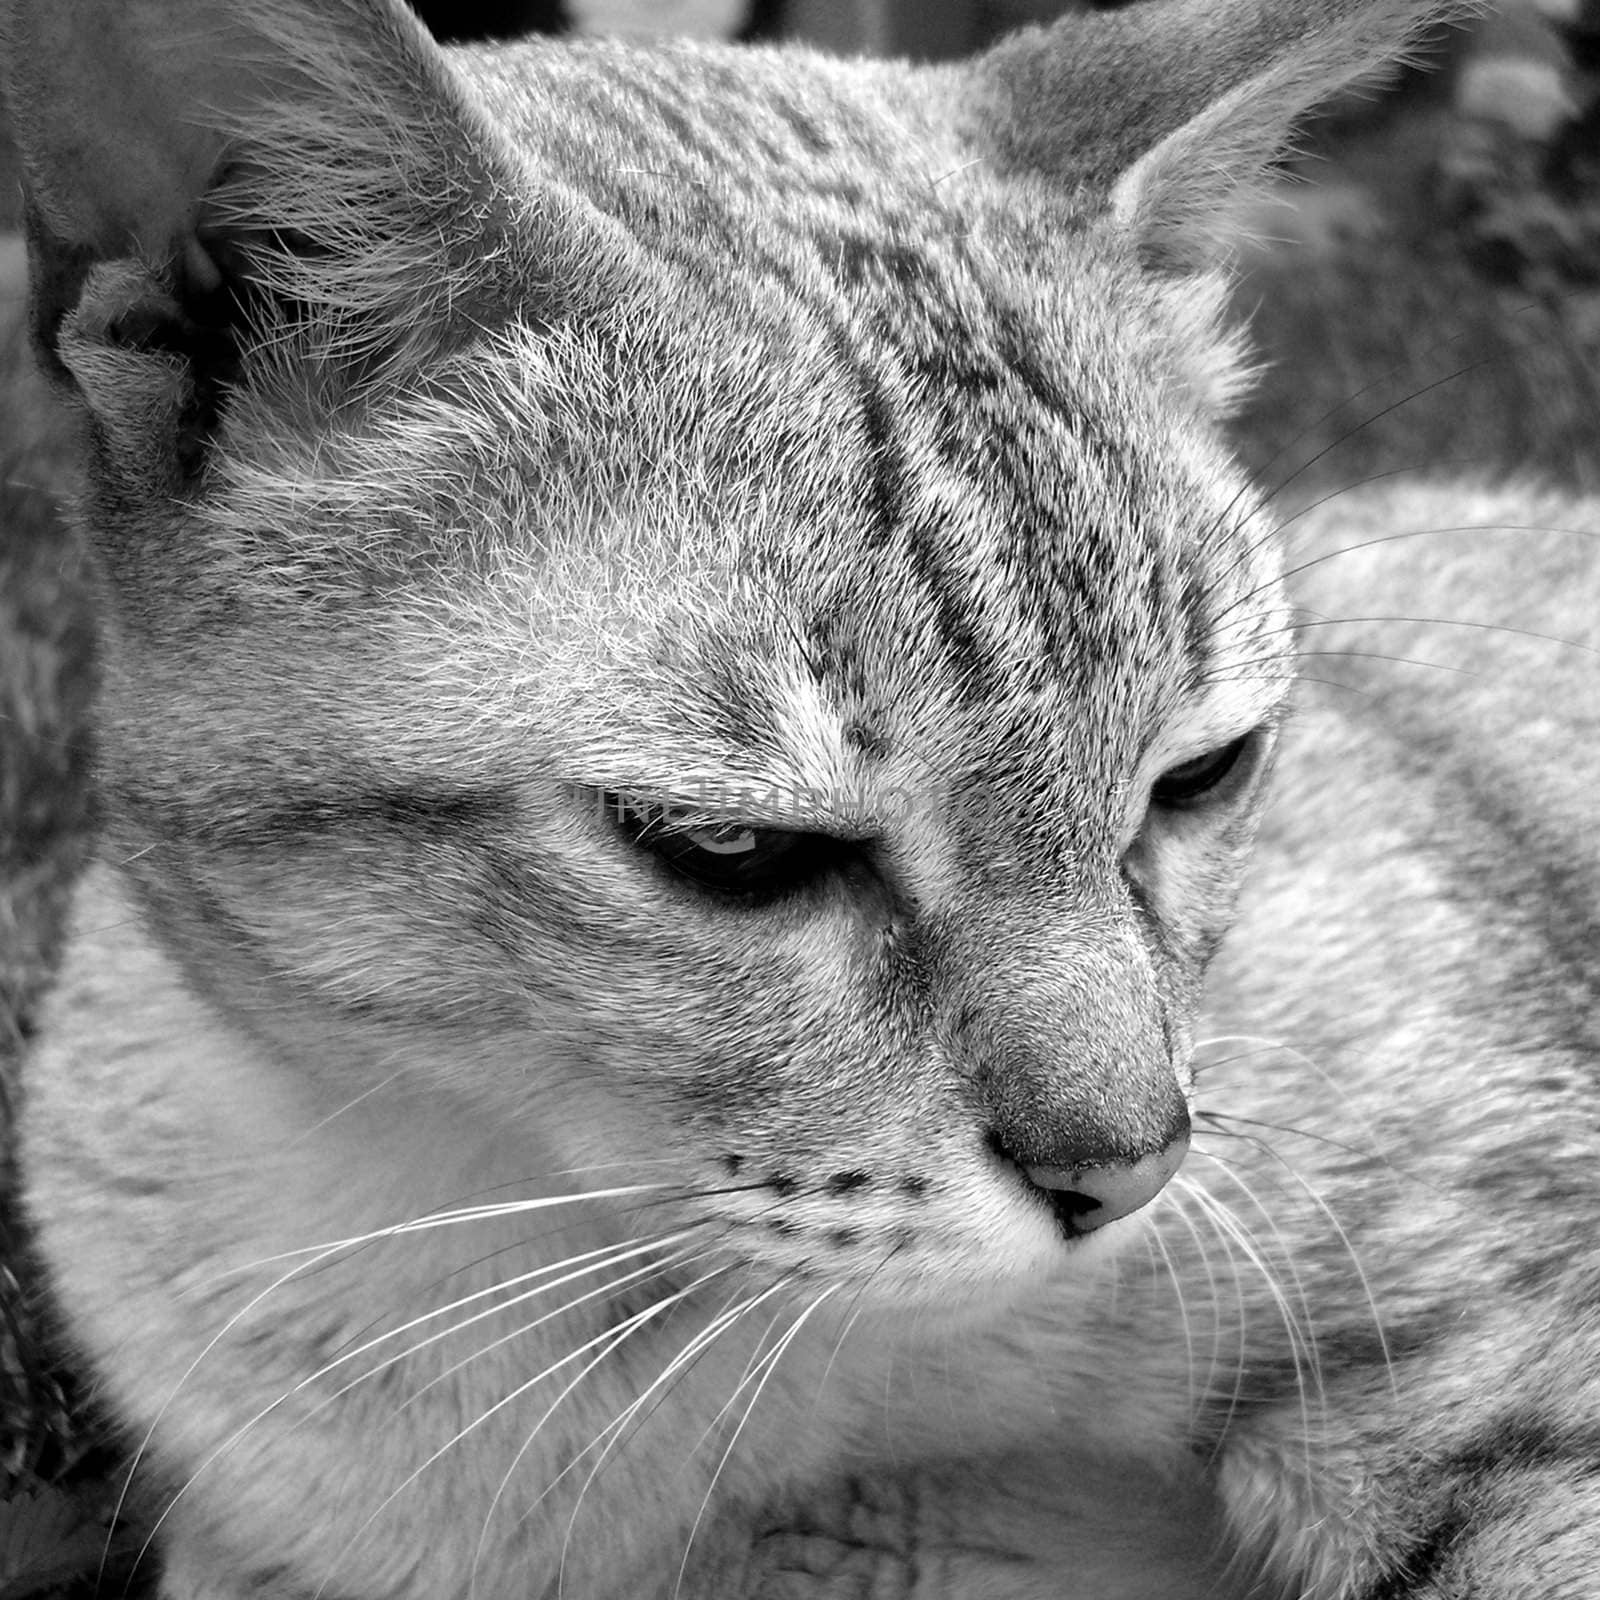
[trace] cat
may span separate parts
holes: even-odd
[[[102,839],[28,1075],[21,1147],[29,1209],[70,1336],[131,1446],[167,1600],[915,1596],[916,1600],[1587,1595],[1600,1546],[1594,993],[1595,507],[1517,487],[1385,487],[1280,519],[1227,456],[1217,425],[1249,379],[1247,352],[1223,315],[1230,233],[1301,112],[1406,50],[1442,8],[1393,0],[1153,4],[1022,33],[972,64],[925,69],[781,52],[531,45],[441,51],[388,0],[11,0],[6,57],[27,177],[36,346],[78,412],[102,622],[97,784]]]

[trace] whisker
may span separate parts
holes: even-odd
[[[1294,650],[1292,659],[1296,661],[1327,659],[1371,661],[1419,667],[1432,671],[1450,673],[1463,677],[1476,678],[1479,674],[1476,669],[1462,667],[1429,659],[1364,649],[1342,649],[1338,650]]]
[[[1185,1352],[1185,1369],[1188,1387],[1188,1410],[1193,1413],[1196,1402],[1194,1383],[1195,1369],[1195,1345],[1188,1303],[1175,1263],[1159,1233],[1153,1231],[1145,1233],[1145,1240],[1158,1254],[1173,1285],[1183,1336]]]
[[[1339,400],[1277,450],[1265,464],[1251,472],[1214,521],[1208,539],[1239,512],[1241,521],[1251,513],[1251,499],[1281,500],[1286,490],[1333,452],[1394,412],[1457,380],[1507,357],[1498,354],[1471,362],[1408,392],[1353,424],[1269,488],[1267,475],[1293,448],[1358,399],[1399,376],[1406,366],[1463,336],[1460,332],[1407,358]],[[1225,577],[1230,577],[1252,559],[1261,548],[1281,540],[1294,523],[1351,490],[1417,469],[1410,467],[1377,472],[1342,486],[1275,522],[1259,539],[1250,542]],[[1221,613],[1220,622],[1264,590],[1260,585],[1238,597]],[[1441,463],[1431,460],[1426,465],[1436,472]],[[1443,464],[1476,465],[1472,462]]]
[[[522,1461],[555,1411],[609,1355],[646,1324],[641,1315],[616,1339],[599,1352],[570,1379],[535,1422],[505,1470],[485,1512],[469,1572],[469,1595],[475,1594],[476,1576],[480,1569],[492,1522]],[[565,1463],[519,1515],[518,1523],[524,1522],[582,1460],[618,1424],[614,1423]],[[731,1267],[726,1263],[716,1267],[649,1308],[653,1317],[671,1311]],[[574,1509],[574,1517],[592,1478],[605,1458],[604,1452],[580,1490]]]
[[[299,1131],[288,1142],[291,1147],[302,1143],[375,1096],[387,1089],[401,1078],[402,1072],[397,1069],[346,1101],[341,1105]]]
[[[1278,1312],[1280,1320],[1288,1336],[1296,1389],[1302,1417],[1307,1429],[1305,1444],[1308,1470],[1310,1463],[1310,1397],[1307,1387],[1308,1372],[1320,1400],[1325,1403],[1317,1352],[1310,1328],[1302,1328],[1293,1306],[1248,1228],[1222,1200],[1199,1185],[1191,1185],[1188,1191],[1192,1198],[1233,1241],[1256,1271]],[[1206,1155],[1226,1173],[1226,1164],[1210,1152],[1196,1152]],[[1303,1283],[1296,1287],[1303,1304],[1305,1300]]]
[[[727,1305],[673,1357],[645,1390],[639,1395],[597,1436],[580,1456],[604,1441],[602,1451],[581,1488],[568,1519],[558,1571],[557,1594],[563,1593],[570,1547],[584,1499],[632,1420],[643,1406],[650,1403],[646,1421],[664,1398],[667,1390],[685,1370],[692,1368],[717,1339],[770,1298],[788,1286],[786,1278],[732,1306]]]
[[[1407,369],[1417,366],[1423,357],[1431,356],[1466,337],[1466,330],[1458,330],[1407,354],[1402,359],[1357,388],[1344,395],[1301,429],[1292,439],[1278,449],[1251,477],[1253,484],[1260,487],[1268,474],[1292,449],[1332,420],[1340,412],[1374,391],[1400,377]],[[1269,492],[1275,495],[1279,494],[1327,454],[1328,450],[1304,463]],[[1381,413],[1367,418],[1337,438],[1328,448],[1330,450],[1346,443],[1365,427],[1388,413]],[[1440,380],[1447,383],[1501,357],[1485,358]],[[1429,390],[1419,390],[1407,394],[1399,404],[1419,398]]]
[[[622,1224],[658,1207],[678,1202],[752,1191],[764,1187],[758,1183],[723,1187],[679,1190],[672,1186],[662,1186],[662,1192],[634,1205],[619,1205],[608,1209],[607,1220],[613,1224]],[[570,1225],[561,1221],[550,1229],[523,1234],[515,1240],[468,1259],[415,1291],[417,1295],[426,1294],[464,1273],[480,1268],[504,1255],[526,1251],[532,1245],[559,1236]],[[355,1339],[382,1320],[381,1315],[375,1315],[364,1327],[350,1337]],[[560,1262],[538,1270],[560,1270]],[[567,1256],[562,1259],[569,1264],[582,1256]],[[703,1219],[690,1225],[702,1226],[707,1224]],[[505,1280],[505,1284],[518,1283],[519,1279]]]
[[[299,1247],[225,1269],[204,1281],[215,1282],[302,1257],[315,1257],[314,1265],[342,1250],[354,1251],[367,1245],[430,1230],[474,1222],[521,1216],[536,1212],[595,1201],[666,1191],[677,1186],[657,1184],[639,1184],[607,1189],[538,1197],[484,1205],[454,1207],[330,1242]],[[281,1278],[280,1283],[289,1281],[300,1268]]]
[[[1176,1216],[1190,1236],[1206,1279],[1209,1305],[1212,1309],[1213,1329],[1211,1361],[1205,1381],[1201,1386],[1203,1393],[1211,1391],[1220,1362],[1220,1342],[1221,1336],[1218,1285],[1209,1254],[1203,1244],[1198,1227],[1181,1202],[1187,1197],[1187,1190],[1174,1189],[1163,1206]],[[1194,1345],[1183,1282],[1172,1254],[1158,1232],[1153,1231],[1145,1235],[1159,1255],[1171,1282],[1178,1303],[1189,1361],[1190,1410],[1196,1410],[1196,1395],[1194,1377]]]
[[[1572,649],[1591,655],[1600,655],[1600,650],[1583,642],[1505,623],[1446,617],[1390,615],[1348,616],[1299,618],[1285,630],[1301,635],[1312,628],[1361,624],[1414,625],[1477,631],[1522,638]],[[1296,652],[1297,657],[1306,652]]]
[[[1283,1169],[1327,1220],[1336,1233],[1359,1281],[1381,1352],[1391,1392],[1398,1398],[1398,1390],[1391,1352],[1381,1313],[1369,1277],[1348,1232],[1326,1199],[1295,1166],[1266,1140],[1253,1136],[1238,1136],[1245,1138]],[[1213,1152],[1200,1152],[1215,1160],[1220,1160]],[[1249,1189],[1235,1173],[1234,1180]]]
[[[697,1255],[691,1254],[649,1262],[580,1295],[526,1323],[466,1356],[436,1375],[402,1402],[398,1410],[407,1409],[426,1393],[473,1362],[582,1305],[615,1293],[618,1289],[664,1275]],[[666,1249],[690,1237],[691,1230],[684,1231],[619,1253],[615,1258],[514,1297],[434,1335],[385,1362],[385,1366],[393,1364],[492,1315],[496,1315],[595,1270],[600,1270],[647,1250]]]
[[[1421,538],[1479,533],[1512,532],[1561,535],[1587,539],[1600,537],[1594,529],[1543,524],[1531,525],[1494,522],[1473,524],[1431,524],[1425,527],[1391,531],[1330,550],[1323,550],[1288,567],[1282,574],[1235,597],[1218,616],[1223,619],[1262,594],[1275,591],[1280,583],[1288,584],[1301,575],[1338,558],[1368,550]],[[1286,517],[1275,527],[1273,539],[1287,534],[1296,522],[1308,514],[1314,507],[1305,507]],[[1338,491],[1314,504],[1321,506],[1345,491]]]
[[[1242,1399],[1249,1318],[1241,1278],[1236,1271],[1230,1274],[1233,1281],[1237,1336],[1236,1358],[1232,1364],[1233,1381],[1221,1422],[1218,1440],[1213,1450],[1213,1460]],[[1218,1223],[1207,1207],[1201,1204],[1199,1209],[1214,1235],[1228,1253],[1230,1263],[1241,1259],[1236,1242]],[[1191,1177],[1181,1173],[1172,1181],[1179,1198],[1199,1204],[1196,1185]],[[1216,1345],[1217,1362],[1220,1366],[1221,1323],[1219,1302]],[[1208,1374],[1207,1395],[1214,1396],[1217,1391],[1210,1385],[1215,1373]],[[1209,1261],[1209,1252],[1201,1251]]]
[[[1248,473],[1245,481],[1216,520],[1217,527],[1230,518],[1251,495],[1275,499],[1329,455],[1396,410],[1480,368],[1509,360],[1554,339],[1553,333],[1515,351],[1498,352],[1455,370],[1422,387],[1410,389],[1391,405],[1356,422],[1276,484],[1268,485],[1269,475],[1290,452],[1356,402],[1400,377],[1405,371],[1468,336],[1466,329],[1458,329],[1415,350],[1334,402],[1274,451],[1268,460]],[[1538,302],[1530,301],[1511,314],[1516,317],[1537,308]],[[1275,529],[1261,542],[1269,542],[1278,536]],[[1364,482],[1392,475],[1380,472]]]
[[[1296,682],[1336,690],[1342,694],[1369,701],[1373,696],[1369,689],[1343,680],[1329,678],[1303,671],[1296,671],[1292,674]],[[1209,672],[1196,681],[1202,686],[1209,687],[1243,683],[1249,684],[1281,681],[1281,675],[1274,674],[1264,678],[1261,674],[1245,672]],[[1417,665],[1440,665],[1417,661]],[[1444,668],[1441,664],[1440,670],[1460,670]]]
[[[852,1297],[849,1311],[833,1343],[819,1379],[813,1399],[813,1414],[836,1361],[841,1353],[846,1340],[865,1308],[865,1297],[874,1280],[904,1246],[892,1243],[871,1270],[861,1278]]]
[[[674,1588],[674,1600],[680,1600],[694,1542],[713,1498],[718,1483],[778,1364],[811,1317],[841,1287],[836,1283],[827,1286],[799,1313],[772,1351],[762,1361],[756,1371],[759,1375],[744,1411],[730,1437],[714,1470],[688,1535]],[[728,1403],[732,1405],[754,1375],[748,1370]],[[729,1408],[723,1407],[715,1420],[719,1421]]]
[[[1381,1150],[1381,1130],[1364,1114],[1360,1119],[1371,1143],[1365,1147],[1344,1142],[1329,1135],[1294,1125],[1276,1124],[1236,1113],[1205,1108],[1197,1114],[1214,1122],[1220,1119],[1258,1127],[1315,1142],[1387,1168],[1396,1178],[1443,1196],[1449,1191],[1421,1174],[1399,1165]],[[1218,1035],[1201,1043],[1201,1050],[1212,1044],[1235,1042],[1256,1046],[1250,1055],[1283,1054],[1319,1079],[1347,1109],[1350,1101],[1337,1080],[1315,1057],[1283,1041],[1253,1034]],[[1193,1068],[1196,1079],[1249,1057],[1237,1054],[1219,1060],[1200,1063]]]
[[[1586,539],[1600,537],[1595,529],[1548,524],[1532,524],[1501,522],[1432,524],[1425,527],[1392,531],[1331,550],[1322,551],[1289,568],[1282,576],[1285,582],[1330,561],[1365,550],[1421,538],[1498,532],[1556,535]],[[1294,517],[1284,523],[1286,528],[1292,524]]]
[[[493,1285],[423,1314],[336,1357],[288,1389],[212,1448],[166,1503],[149,1530],[138,1559],[145,1554],[171,1512],[202,1475],[270,1415],[347,1362],[440,1316],[445,1316],[477,1300],[585,1259],[582,1255]],[[690,1235],[687,1229],[679,1235],[625,1247],[585,1253],[590,1257],[603,1257],[535,1289],[507,1298],[398,1352],[356,1376],[322,1399],[292,1425],[290,1431],[310,1421],[360,1384],[425,1349],[480,1322],[595,1271],[602,1271],[647,1250],[668,1248]],[[524,1325],[449,1369],[453,1372],[480,1355],[600,1295],[611,1293],[636,1277],[665,1269],[664,1263],[654,1263],[600,1286]]]
[[[1498,356],[1489,356],[1470,362],[1412,390],[1369,415],[1324,446],[1277,483],[1271,492],[1276,497],[1338,449],[1362,432],[1404,407],[1449,384],[1496,363]],[[1365,394],[1380,379],[1375,381],[1356,393]],[[1340,408],[1334,407],[1330,416]],[[1350,403],[1348,398],[1341,405]]]
[[[608,1327],[562,1355],[539,1372],[514,1388],[455,1432],[446,1442],[438,1447],[393,1488],[353,1532],[329,1563],[334,1568],[390,1505],[430,1468],[491,1419],[531,1391],[599,1346],[608,1348],[630,1336],[682,1296],[675,1296],[646,1307],[615,1325]],[[328,1581],[324,1580],[311,1599],[320,1600]]]
[[[579,1504],[592,1481],[604,1467],[606,1460],[620,1444],[629,1424],[635,1422],[641,1427],[651,1419],[665,1400],[670,1385],[696,1365],[719,1335],[734,1324],[744,1312],[757,1302],[753,1299],[742,1306],[735,1306],[739,1292],[736,1287],[726,1295],[721,1306],[706,1325],[697,1331],[643,1392],[632,1401],[601,1430],[574,1462],[603,1442],[603,1449],[580,1493]],[[732,1270],[730,1263],[718,1271]],[[649,1402],[642,1416],[637,1415]]]
[[[214,1333],[180,1375],[160,1405],[132,1453],[126,1476],[113,1507],[112,1524],[120,1522],[125,1514],[127,1499],[139,1468],[148,1455],[155,1433],[185,1385],[197,1369],[238,1324],[273,1293],[302,1273],[311,1270],[345,1246],[342,1242],[312,1249],[309,1261],[299,1261],[254,1295]],[[136,1571],[151,1549],[156,1533],[178,1498],[174,1495],[147,1534],[134,1558],[132,1570]],[[262,1265],[270,1265],[309,1253],[297,1251],[266,1259]],[[103,1580],[105,1558],[103,1554],[98,1577]],[[222,1272],[217,1279],[233,1275]]]
[[[1214,1151],[1201,1148],[1194,1153],[1216,1165],[1225,1177],[1235,1185],[1265,1221],[1280,1255],[1287,1266],[1302,1315],[1294,1323],[1306,1334],[1308,1353],[1312,1355],[1320,1389],[1320,1366],[1316,1358],[1311,1302],[1293,1250],[1285,1236],[1275,1209],[1266,1204],[1240,1172],[1238,1163]],[[1229,1207],[1230,1214],[1237,1220],[1237,1214]]]
[[[1234,1113],[1201,1109],[1195,1113],[1195,1118],[1213,1124],[1236,1123],[1244,1127],[1263,1130],[1306,1140],[1351,1156],[1363,1162],[1373,1162],[1386,1168],[1396,1177],[1440,1196],[1449,1194],[1444,1187],[1398,1165],[1378,1150],[1362,1146],[1292,1124],[1279,1123]],[[1227,1127],[1217,1126],[1212,1130],[1224,1137],[1247,1139],[1280,1161],[1284,1159],[1266,1140],[1247,1134],[1234,1134]]]

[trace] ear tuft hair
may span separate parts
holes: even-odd
[[[315,335],[319,357],[380,366],[414,361],[419,347],[447,340],[479,308],[505,303],[507,276],[538,280],[520,258],[532,193],[510,151],[410,11],[397,0],[234,0],[10,0],[6,26],[8,86],[24,162],[34,264],[36,336],[51,356],[97,264],[136,260],[185,316],[201,323],[263,315],[266,340]]]

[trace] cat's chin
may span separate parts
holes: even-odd
[[[873,1271],[858,1287],[848,1287],[838,1296],[849,1316],[865,1323],[896,1321],[898,1339],[926,1333],[942,1338],[953,1330],[972,1330],[1042,1311],[1068,1312],[1076,1305],[1094,1302],[1113,1275],[1116,1262],[1137,1246],[1149,1229],[1148,1210],[1092,1232],[1070,1237],[1046,1224],[1018,1229],[1013,1241],[978,1255],[965,1252],[941,1260],[938,1256],[895,1270],[893,1264]]]

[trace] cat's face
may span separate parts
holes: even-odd
[[[723,1247],[767,1272],[840,1276],[898,1303],[984,1292],[1076,1258],[1096,1218],[1089,1173],[1138,1171],[1147,1201],[1182,1153],[1190,1021],[1205,960],[1224,929],[1259,811],[1290,646],[1270,538],[1209,432],[1208,405],[1232,370],[1210,278],[1149,270],[1139,229],[1022,176],[897,145],[916,118],[882,111],[878,69],[764,65],[735,91],[722,58],[678,58],[677,95],[717,94],[754,128],[784,94],[850,123],[848,142],[794,129],[768,184],[706,178],[703,155],[642,117],[638,171],[600,161],[614,123],[572,135],[571,106],[627,86],[662,95],[662,68],[607,55],[480,60],[478,88],[522,143],[439,178],[488,195],[430,269],[431,218],[398,242],[380,205],[361,255],[333,230],[318,250],[304,206],[366,205],[356,156],[321,171],[278,124],[224,168],[175,291],[141,266],[96,269],[52,346],[98,421],[95,509],[118,622],[107,655],[105,784],[112,837],[196,982],[340,1104],[392,1080],[476,1106],[500,1135],[525,1129],[532,1168],[632,1174],[677,1187]],[[457,294],[427,276],[461,268]]]
[[[525,1122],[542,1158],[691,1187],[733,1250],[774,1268],[863,1277],[894,1299],[990,1286],[1066,1260],[1062,1218],[1018,1168],[1137,1161],[1181,1132],[1190,1014],[1203,962],[1224,926],[1257,811],[1287,642],[1267,544],[1237,481],[1210,464],[1192,401],[1174,386],[1130,384],[1139,309],[1074,338],[1086,298],[1116,304],[1117,278],[1087,258],[1068,295],[1033,277],[987,284],[1006,312],[940,305],[937,359],[922,357],[931,323],[889,316],[840,290],[813,303],[751,290],[696,309],[682,288],[663,312],[638,295],[547,332],[510,320],[434,370],[425,389],[291,437],[241,404],[229,420],[223,482],[197,528],[216,601],[183,607],[186,649],[125,644],[132,682],[160,682],[155,717],[112,689],[132,810],[163,832],[161,882],[185,861],[208,911],[166,903],[228,995],[349,1096],[376,1070],[354,1047],[404,1053],[427,1092],[469,1095],[503,1126]]]

